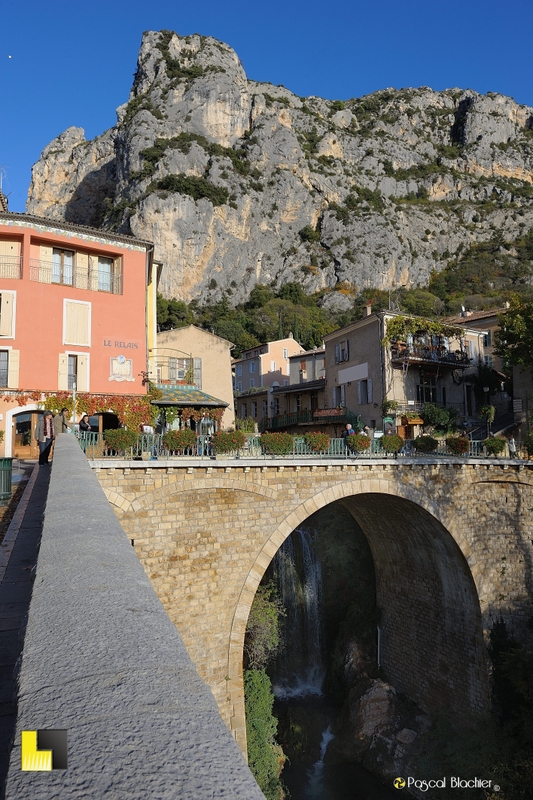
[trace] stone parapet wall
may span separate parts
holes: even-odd
[[[162,602],[182,636],[191,658],[212,690],[222,714],[243,750],[246,746],[242,678],[242,649],[247,618],[257,586],[276,551],[291,532],[318,509],[336,501],[342,502],[365,531],[373,553],[377,580],[377,601],[382,613],[382,665],[387,678],[428,710],[445,708],[461,719],[488,712],[490,691],[486,641],[492,623],[502,616],[512,634],[523,640],[533,611],[531,605],[533,546],[533,473],[529,467],[504,461],[424,460],[340,463],[331,461],[273,459],[256,463],[232,460],[197,463],[190,461],[93,463],[94,471]]]
[[[19,709],[15,746],[12,753],[6,793],[7,800],[34,800],[108,798],[191,800],[211,797],[247,800],[264,798],[219,714],[211,693],[198,674],[174,625],[169,620],[74,437],[61,435],[56,442],[47,506],[19,678]],[[21,772],[20,730],[68,729],[68,769],[49,772]]]

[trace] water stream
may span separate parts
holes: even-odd
[[[293,800],[388,800],[395,795],[381,784],[361,766],[352,764],[328,765],[326,757],[328,746],[334,738],[333,729],[338,709],[332,706],[323,692],[327,656],[321,615],[323,588],[323,578],[321,564],[317,554],[316,542],[318,534],[314,529],[301,526],[295,530],[280,549],[271,565],[270,577],[275,583],[286,612],[283,624],[283,646],[275,662],[269,669],[275,697],[275,712],[280,722],[280,743],[290,754],[281,776]]]

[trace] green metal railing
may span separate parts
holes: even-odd
[[[299,425],[309,425],[313,424],[320,426],[325,424],[342,425],[349,423],[356,429],[362,427],[360,415],[356,415],[347,408],[343,413],[335,415],[320,416],[316,416],[313,411],[307,409],[260,420],[259,429],[261,432],[282,430]]]
[[[448,457],[455,455],[449,451],[444,440],[440,440],[436,452],[427,454],[417,453],[414,449],[411,441],[407,440],[398,454],[387,453],[383,448],[381,438],[372,439],[369,449],[359,453],[352,452],[346,445],[345,438],[331,438],[327,449],[319,452],[313,450],[301,436],[295,436],[291,451],[284,454],[268,454],[261,442],[261,436],[248,435],[245,445],[240,449],[220,455],[221,459],[230,458],[242,459],[303,458],[325,459],[338,458],[345,459],[362,458],[360,459],[406,457],[431,460],[435,458]],[[175,452],[169,451],[164,447],[161,434],[139,434],[136,443],[126,450],[116,451],[106,445],[103,434],[82,432],[77,434],[80,445],[89,460],[111,459],[138,460],[151,460],[179,458],[211,459],[215,457],[211,437],[207,435],[198,435],[194,446]],[[482,441],[475,440],[470,442],[469,452],[463,458],[487,458]],[[507,448],[502,457],[510,457]]]

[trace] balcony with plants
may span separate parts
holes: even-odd
[[[413,364],[434,364],[452,369],[464,369],[473,365],[473,360],[469,355],[465,339],[465,332],[462,328],[419,317],[398,316],[387,320],[386,336],[383,340],[383,345],[389,349],[390,359],[394,365]]]

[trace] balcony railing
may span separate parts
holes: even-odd
[[[31,281],[70,286],[75,288],[106,292],[114,294],[122,294],[122,273],[109,273],[74,265],[61,265],[37,259],[30,259],[29,266],[29,277]]]
[[[288,427],[299,426],[321,425],[330,424],[336,425],[350,423],[355,428],[360,426],[361,417],[346,409],[328,409],[327,416],[322,409],[317,413],[308,409],[263,419],[259,424],[259,429],[261,432],[285,429]]]
[[[451,351],[442,346],[416,345],[403,346],[399,343],[393,343],[390,350],[391,354],[391,361],[403,363],[419,362],[446,365],[456,368],[466,368],[474,362],[469,357],[466,352],[459,350]]]
[[[80,445],[89,460],[164,460],[176,458],[201,461],[214,458],[211,436],[197,435],[195,445],[175,453],[169,451],[163,446],[161,434],[140,434],[134,446],[123,451],[116,451],[106,445],[102,433],[77,433]],[[285,455],[270,455],[265,453],[261,443],[261,436],[249,436],[243,448],[220,456],[224,459],[293,459],[297,458],[324,459],[336,458],[346,460],[358,459],[395,458],[394,454],[384,452],[381,438],[373,439],[369,450],[356,454],[347,448],[345,438],[332,438],[327,449],[320,452],[313,451],[303,437],[295,436],[291,452]],[[410,440],[406,440],[402,449],[397,456],[401,458],[416,458],[423,462],[432,460],[436,458],[457,457],[447,449],[446,440],[440,440],[437,450],[433,453],[425,455],[415,451]],[[469,452],[460,458],[487,458],[483,440],[470,441]],[[524,450],[523,455],[514,455],[513,460],[528,457]],[[501,457],[509,458],[508,446]]]
[[[0,255],[0,278],[9,279],[20,279],[22,276],[22,257],[20,256]]]

